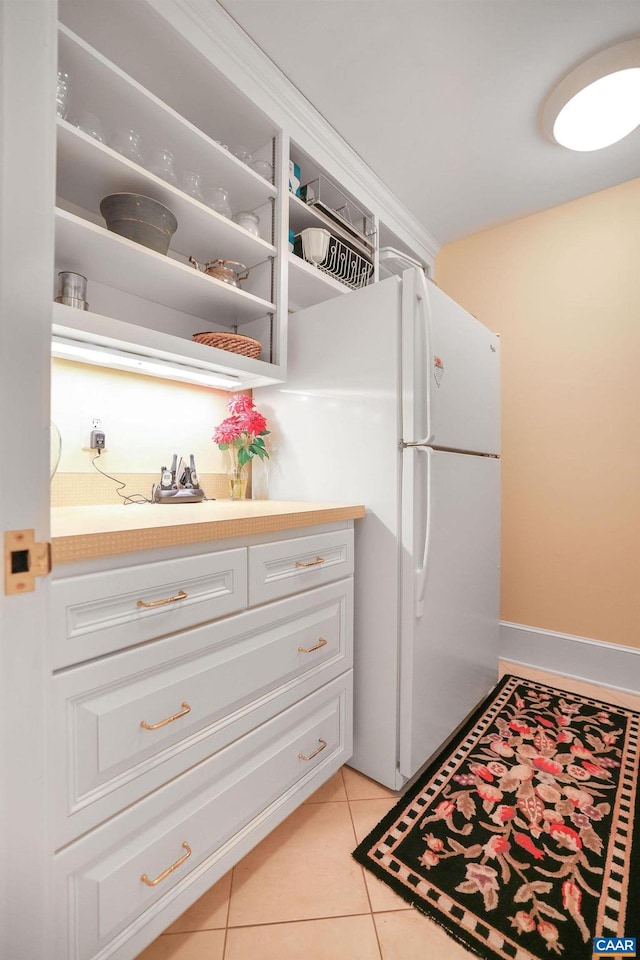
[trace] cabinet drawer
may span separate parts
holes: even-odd
[[[249,547],[249,603],[253,606],[345,577],[353,575],[353,528]]]
[[[92,960],[112,940],[122,945],[209,869],[226,869],[298,804],[288,802],[295,791],[300,791],[300,801],[351,755],[351,671],[347,672],[165,787],[59,853],[54,859],[56,899],[55,912],[60,925],[55,938],[57,960]],[[177,869],[167,872],[178,861]]]
[[[52,685],[55,725],[55,839],[58,847],[237,738],[283,708],[352,666],[353,581],[349,579],[279,602],[157,641],[152,645],[57,674]]]
[[[245,547],[236,549],[54,580],[51,591],[51,608],[54,669],[86,660],[242,610],[247,604],[246,552]]]

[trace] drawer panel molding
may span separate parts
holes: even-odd
[[[204,757],[223,747],[270,715],[283,693],[299,698],[352,666],[353,580],[347,580],[164,639],[158,643],[58,674],[53,681],[54,714],[60,748],[54,766],[56,781],[56,841],[60,845]]]
[[[249,547],[249,603],[253,606],[345,577],[352,576],[354,563],[353,529],[337,531]]]
[[[210,871],[212,884],[226,869],[226,857],[255,830],[262,837],[265,824],[275,825],[284,815],[293,794],[322,779],[351,755],[351,670],[273,718],[172,783],[58,854],[55,859],[58,930],[56,938],[57,960],[89,960],[110,955],[107,944],[123,943],[196,878]],[[163,879],[151,886],[142,877]]]
[[[214,553],[64,579],[52,583],[53,666],[57,668],[84,661],[242,610],[247,604],[246,548]]]

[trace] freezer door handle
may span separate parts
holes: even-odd
[[[429,354],[430,345],[429,328],[428,293],[426,276],[422,270],[415,270],[418,288],[416,294],[418,305],[418,321],[422,321],[425,331],[424,346],[425,352],[422,358],[420,374],[425,386],[426,422],[427,434],[424,438],[414,441],[419,445],[428,445],[434,442],[431,420],[431,386]]]
[[[416,570],[415,578],[416,618],[420,618],[424,615],[425,597],[427,577],[429,547],[431,534],[432,502],[433,491],[432,476],[433,449],[423,446],[416,446],[415,450],[427,456],[426,504],[426,518],[424,538],[424,547],[421,567]]]

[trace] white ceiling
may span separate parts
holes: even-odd
[[[640,0],[219,0],[222,5],[440,243],[576,198],[640,176],[640,128],[619,144],[591,153],[574,153],[547,141],[539,130],[539,110],[550,88],[579,61],[606,46],[640,34]]]

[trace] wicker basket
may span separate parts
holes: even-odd
[[[262,351],[262,344],[258,341],[254,339],[243,335],[217,332],[204,332],[191,335],[193,340],[202,344],[256,359],[259,359]]]

